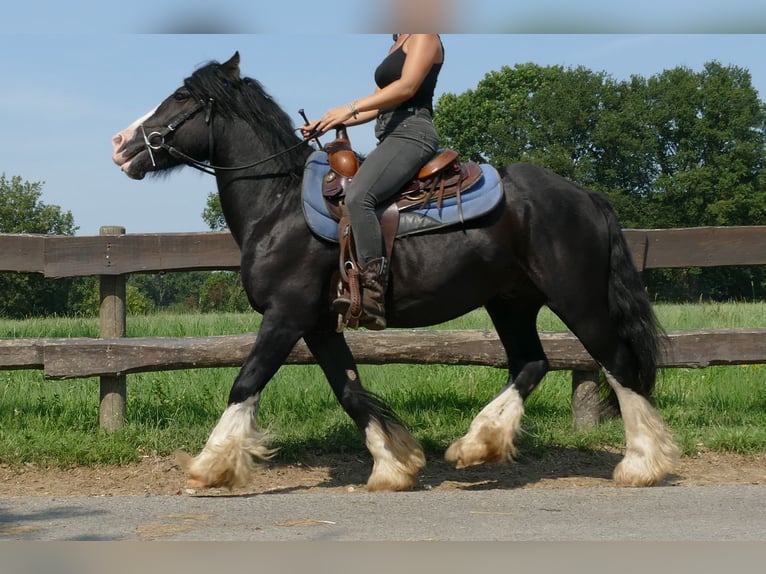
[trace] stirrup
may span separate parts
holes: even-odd
[[[338,323],[336,331],[341,333],[346,327],[354,328],[358,328],[359,322],[363,315],[362,304],[362,298],[359,273],[356,265],[348,261],[342,269],[343,272],[336,297],[331,304],[331,308],[338,313]]]

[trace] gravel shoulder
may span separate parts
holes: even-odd
[[[0,464],[0,498],[40,497],[133,496],[184,494],[185,476],[173,457],[145,457],[141,462],[127,465],[61,468],[41,468],[34,465],[13,466]],[[439,458],[428,459],[428,464],[421,474],[417,489],[444,490],[532,489],[612,486],[611,473],[621,457],[620,453],[604,451],[591,452],[563,449],[549,452],[540,457],[524,456],[512,463],[456,470]],[[371,458],[361,455],[310,456],[300,464],[284,464],[277,460],[261,465],[248,486],[232,491],[215,489],[206,493],[212,495],[244,495],[265,492],[302,493],[362,490],[371,469]],[[746,455],[724,453],[702,452],[695,456],[682,458],[676,470],[665,482],[665,486],[746,485],[766,485],[766,454]]]

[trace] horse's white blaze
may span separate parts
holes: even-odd
[[[644,397],[622,386],[611,373],[605,370],[607,381],[617,395],[625,428],[626,444],[626,452],[623,459],[614,470],[614,479],[617,484],[624,486],[651,486],[659,483],[675,468],[679,455],[679,449],[674,440],[672,435],[659,414]]]
[[[200,487],[221,486],[232,487],[246,485],[254,466],[254,458],[269,459],[275,451],[267,447],[266,435],[256,429],[257,397],[252,397],[242,403],[231,405],[225,410],[201,453],[193,458],[181,454],[179,459],[189,474],[187,485],[192,488]]]
[[[519,432],[524,411],[523,400],[517,389],[512,384],[504,388],[473,420],[466,435],[451,445],[445,454],[446,460],[455,463],[458,469],[487,462],[502,462],[511,460],[517,453],[514,443],[515,436]]]
[[[378,421],[373,419],[365,429],[366,445],[373,457],[374,462],[372,472],[368,480],[367,487],[369,491],[394,491],[409,490],[414,486],[417,473],[425,466],[425,457],[418,441],[402,426],[390,423],[388,436]]]
[[[119,132],[112,137],[113,153],[112,160],[118,165],[123,166],[123,172],[130,162],[123,157],[124,146],[132,140],[138,127],[147,119],[155,113],[158,106],[136,120],[123,130]]]

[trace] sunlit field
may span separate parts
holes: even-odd
[[[13,464],[28,462],[64,466],[136,461],[146,454],[167,455],[178,449],[199,451],[225,406],[227,394],[238,369],[225,368],[159,372],[128,375],[127,422],[122,430],[109,434],[98,429],[98,380],[45,381],[41,371],[0,371],[0,463]],[[687,455],[702,449],[747,453],[766,451],[766,365],[661,370],[656,389],[656,403]],[[425,365],[360,366],[365,386],[385,399],[413,431],[428,453],[437,455],[466,431],[470,421],[506,381],[506,371],[489,367]],[[307,453],[364,452],[364,444],[355,427],[337,403],[317,366],[284,366],[266,388],[261,402],[260,423],[273,432],[281,461],[297,460]],[[624,439],[621,421],[608,419],[595,429],[580,432],[572,429],[570,372],[551,372],[527,401],[520,447],[532,455],[553,448],[599,449],[606,447],[622,448]],[[128,336],[208,336],[256,332],[261,318],[255,314],[164,314],[128,317]],[[707,328],[766,327],[766,303],[712,304],[656,305],[657,314],[667,331]],[[98,319],[0,320],[0,338],[98,337]],[[491,328],[484,312],[475,312],[438,328],[461,329]],[[555,316],[545,311],[539,319],[539,329],[547,331],[565,330]]]

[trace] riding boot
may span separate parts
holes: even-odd
[[[360,268],[362,292],[362,309],[363,315],[360,321],[361,325],[371,330],[382,330],[386,328],[385,307],[385,298],[388,281],[388,272],[387,261],[385,257],[379,257],[368,262]]]

